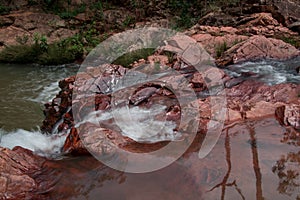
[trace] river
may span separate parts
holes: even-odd
[[[155,172],[143,174],[133,174],[120,172],[105,166],[92,157],[68,157],[58,160],[50,160],[47,165],[54,166],[53,171],[41,172],[40,181],[53,181],[54,185],[48,191],[38,191],[39,194],[44,194],[46,199],[110,199],[114,200],[125,199],[131,200],[140,199],[150,200],[155,199],[173,200],[224,199],[255,199],[259,200],[268,199],[300,199],[300,157],[299,136],[291,137],[292,132],[280,126],[274,118],[267,118],[262,120],[239,123],[225,129],[218,142],[211,153],[203,159],[199,159],[196,151],[188,154],[167,167]],[[63,136],[56,140],[51,139],[50,136],[42,136],[38,129],[43,119],[43,103],[50,101],[59,90],[58,85],[59,80],[76,73],[78,66],[71,65],[63,66],[7,65],[0,64],[0,123],[2,138],[0,145],[10,147],[19,145],[40,153],[43,157],[45,152],[52,154],[58,153],[64,141]],[[286,62],[265,61],[249,62],[228,67],[227,73],[237,77],[258,79],[269,84],[276,84],[286,82],[300,83],[300,77],[295,70],[300,61],[300,57]]]

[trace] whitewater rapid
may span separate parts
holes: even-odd
[[[8,133],[3,130],[0,129],[0,146],[7,148],[12,149],[17,146],[19,146],[32,151],[36,154],[44,157],[51,158],[57,158],[61,156],[62,151],[61,151],[65,141],[68,134],[68,132],[56,134],[55,135],[43,134],[39,131],[29,131],[21,129],[16,129],[18,130],[14,131]]]

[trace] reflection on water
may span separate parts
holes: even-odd
[[[278,160],[276,164],[273,168],[272,171],[277,174],[278,178],[280,179],[278,187],[278,191],[283,194],[292,195],[296,192],[300,192],[299,190],[300,186],[299,175],[300,157],[300,151],[298,151],[298,153],[291,152],[284,156],[279,160]],[[300,196],[300,195],[296,196],[299,200]]]
[[[40,124],[44,117],[42,112],[43,106],[42,104],[51,100],[59,90],[58,85],[58,81],[73,74],[76,74],[78,67],[73,65],[67,66],[44,66],[26,65],[4,64],[0,64],[0,114],[0,128],[9,131],[19,128],[30,130]]]
[[[220,199],[255,199],[259,200],[266,199],[300,199],[300,152],[297,143],[289,144],[284,139],[287,130],[279,125],[275,119],[270,118],[255,122],[242,123],[225,129],[213,151],[206,157],[200,160],[197,152],[190,151],[174,163],[163,169],[155,172],[143,174],[133,174],[120,172],[107,167],[91,157],[82,157],[48,162],[47,165],[52,169],[50,177],[55,179],[52,189],[45,193],[46,198],[53,199],[104,199],[117,200],[121,199],[136,200],[144,199],[148,200],[157,199],[171,200]],[[50,181],[48,176],[39,175],[40,182],[45,177]]]

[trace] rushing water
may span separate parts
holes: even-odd
[[[294,58],[283,62],[281,61],[271,60],[251,61],[233,65],[226,67],[225,72],[234,77],[240,77],[244,79],[250,79],[259,80],[264,82],[270,85],[278,84],[287,82],[294,83],[300,83],[300,72],[298,72],[300,65],[300,57],[296,57]]]
[[[38,191],[38,195],[45,195],[45,199],[83,199],[138,200],[142,199],[147,200],[160,199],[169,200],[197,200],[203,199],[207,200],[222,199],[255,199],[259,200],[266,199],[300,199],[300,138],[299,133],[294,133],[280,126],[276,120],[271,118],[261,120],[245,122],[225,128],[218,142],[209,155],[202,159],[198,159],[198,151],[192,149],[186,155],[167,167],[158,171],[144,174],[133,174],[120,172],[105,166],[92,157],[73,157],[45,162],[45,169],[37,178],[40,183],[46,182],[52,185],[51,189]],[[1,65],[0,84],[0,134],[3,135],[0,145],[11,148],[17,145],[30,149],[43,156],[52,155],[58,153],[66,135],[49,136],[40,134],[36,127],[41,124],[43,118],[42,109],[42,103],[50,101],[59,90],[57,84],[59,80],[77,72],[78,67],[68,66],[47,67],[26,65]],[[229,67],[227,73],[239,77],[251,73],[251,77],[242,77],[259,79],[270,84],[275,84],[283,82],[292,82],[299,83],[299,76],[295,70],[300,60],[299,58],[286,62],[264,61],[250,62]]]
[[[43,135],[38,131],[38,127],[44,118],[43,111],[43,104],[52,100],[52,98],[59,92],[58,81],[71,75],[75,75],[78,69],[77,65],[47,66],[25,65],[1,64],[0,67],[0,120],[0,145],[5,147],[12,148],[18,145],[36,152],[41,155],[56,154],[60,152],[60,148],[63,144],[66,135],[53,136]]]
[[[51,101],[51,100],[59,90],[58,85],[58,81],[71,75],[76,73],[78,69],[78,66],[46,66],[24,65],[0,64],[0,114],[0,128],[6,131],[9,131],[17,129],[23,129],[30,130],[35,128],[40,125],[44,117],[42,112],[43,108],[43,103]]]

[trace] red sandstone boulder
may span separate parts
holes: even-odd
[[[252,36],[247,40],[234,46],[225,52],[225,53],[221,58],[217,60],[218,65],[224,66],[231,63],[235,63],[252,60],[263,59],[272,59],[283,60],[295,57],[300,55],[300,51],[293,46],[284,42],[280,40],[271,38],[267,38],[263,36]]]
[[[0,147],[0,199],[26,199],[39,198],[39,196],[36,192],[39,187],[39,183],[35,179],[36,175],[38,175],[43,168],[43,165],[46,159],[33,155],[31,151],[18,147],[14,148],[14,150],[11,150]]]
[[[279,122],[283,125],[287,126],[291,126],[299,130],[300,128],[300,105],[298,104],[289,104],[291,105],[286,105],[278,107],[276,110],[276,116]]]
[[[79,30],[74,30],[68,29],[67,22],[61,19],[59,16],[52,14],[38,12],[24,11],[14,11],[9,14],[0,17],[0,24],[2,25],[0,29],[0,41],[3,46],[18,45],[17,38],[21,38],[28,37],[28,41],[25,41],[29,44],[32,44],[34,41],[34,36],[36,33],[47,36],[47,42],[50,43],[75,35]]]
[[[111,113],[111,106],[112,96],[109,88],[107,84],[114,80],[123,76],[127,73],[126,69],[120,66],[114,65],[106,65],[104,71],[96,67],[87,67],[87,72],[78,74],[77,79],[77,84],[74,86],[74,77],[68,78],[60,82],[61,91],[51,103],[46,105],[46,118],[42,129],[49,131],[58,124],[59,131],[67,129],[71,129],[70,133],[64,146],[64,151],[68,153],[77,154],[89,154],[91,150],[101,154],[110,153],[117,148],[135,152],[145,152],[157,149],[165,145],[165,142],[153,142],[149,144],[128,137],[121,134],[120,129],[117,129]],[[174,84],[176,90],[176,84],[182,75],[187,80],[190,87],[198,94],[207,93],[207,81],[218,79],[224,79],[226,85],[231,86],[225,89],[227,97],[227,109],[226,123],[229,124],[235,121],[265,117],[274,116],[276,107],[289,104],[297,101],[300,86],[295,84],[282,84],[273,86],[269,86],[263,83],[249,80],[226,84],[232,80],[222,72],[218,73],[213,70],[206,72],[206,77],[203,77],[180,59],[187,55],[175,56],[170,64],[167,58],[158,52],[155,56],[151,56],[146,60],[138,61],[132,66],[137,67],[139,63],[146,64],[156,62],[160,62],[167,67],[171,67],[179,72],[177,76],[164,77],[163,82]],[[130,92],[130,96],[120,93],[117,98],[129,100],[129,104],[131,108],[150,108],[157,102],[167,107],[160,110],[165,110],[165,114],[159,114],[154,117],[158,120],[165,120],[176,123],[176,130],[181,119],[181,109],[173,92],[156,84],[144,84]],[[205,133],[207,122],[212,119],[210,100],[209,96],[198,100],[200,116],[200,125],[197,133]],[[172,49],[174,44],[176,45],[175,50],[187,48],[186,41],[179,37],[171,43],[167,43],[166,49]],[[95,118],[105,116],[99,124],[85,118],[87,113],[96,112]],[[77,91],[86,91],[91,92],[92,96],[82,94]],[[75,126],[73,117],[77,117],[77,122],[86,121]],[[71,109],[70,105],[78,111],[75,112]],[[76,95],[72,103],[72,95]],[[148,70],[154,66],[148,65]],[[74,87],[76,92],[72,94]],[[63,120],[60,120],[61,115]]]
[[[271,86],[267,85],[263,83],[248,80],[241,83],[231,88],[226,88],[227,100],[227,104],[229,111],[228,121],[229,124],[231,120],[243,118],[244,119],[252,119],[266,117],[271,116],[275,117],[275,111],[278,107],[286,105],[293,105],[294,102],[298,102],[298,94],[300,90],[300,85],[294,84],[282,84]]]

